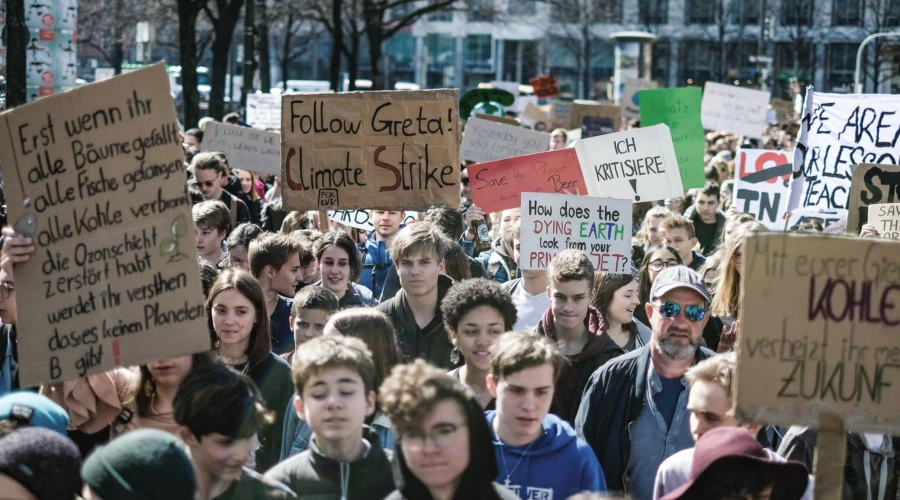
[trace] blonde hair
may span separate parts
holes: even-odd
[[[710,304],[710,313],[715,316],[732,316],[737,320],[739,316],[739,307],[741,275],[738,271],[734,258],[735,254],[741,251],[745,237],[750,233],[765,230],[764,226],[747,223],[747,225],[741,225],[736,228],[726,247],[720,267],[722,270],[718,278],[718,286],[715,294]]]
[[[696,381],[718,384],[724,388],[729,399],[733,398],[733,379],[736,363],[736,353],[732,351],[728,353],[715,356],[705,359],[689,369],[685,374],[685,378],[692,387]],[[733,407],[725,415],[735,417]]]

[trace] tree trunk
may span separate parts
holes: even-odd
[[[591,25],[583,21],[582,25],[583,49],[584,58],[582,86],[583,84],[582,95],[582,99],[591,99],[592,85],[592,50]]]
[[[210,70],[210,91],[209,106],[207,115],[217,120],[222,120],[225,113],[224,101],[227,72],[228,58],[229,51],[233,34],[233,30],[221,29],[217,29],[215,37],[212,46],[212,62]],[[253,57],[245,52],[244,57]]]
[[[331,21],[333,28],[331,32],[332,42],[330,61],[329,76],[331,89],[336,92],[340,92],[340,75],[343,40],[342,17],[342,0],[332,0],[332,16]]]
[[[6,107],[10,108],[27,103],[27,47],[29,43],[29,31],[25,22],[25,0],[7,0],[7,84]]]
[[[380,37],[380,30],[369,30],[367,34],[369,42],[369,53],[371,61],[371,79],[373,82],[373,89],[378,90],[388,90],[390,82],[385,81],[385,75],[380,65],[383,57],[382,45],[383,41]],[[372,33],[378,32],[374,37]]]
[[[349,52],[347,55],[348,73],[348,91],[353,91],[357,90],[355,81],[356,82],[359,72],[359,50],[361,34],[359,32],[353,31],[350,35],[350,42],[351,44]]]
[[[294,21],[294,15],[292,11],[289,11],[287,21],[284,32],[283,48],[282,57],[280,62],[282,85],[282,90],[287,91],[288,71],[292,46],[293,27]]]
[[[181,70],[181,83],[183,90],[183,126],[187,129],[196,127],[199,120],[199,93],[197,89],[198,80],[196,70],[198,64],[196,34],[196,20],[202,6],[192,0],[178,0],[179,33],[179,50]]]
[[[257,50],[259,55],[258,60],[259,64],[260,88],[263,92],[268,92],[271,88],[271,71],[270,48],[269,43],[270,39],[269,34],[269,26],[267,14],[267,4],[266,0],[260,0],[258,4],[258,10],[257,15],[259,20],[258,27],[258,45]],[[255,0],[246,0],[250,2]],[[291,30],[288,30],[289,35]]]
[[[120,75],[122,71],[122,66],[124,58],[124,50],[122,41],[118,41],[113,44],[112,57],[111,63],[113,67],[115,75]]]

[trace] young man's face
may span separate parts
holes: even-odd
[[[302,282],[302,277],[299,254],[294,252],[280,268],[276,270],[271,266],[266,266],[264,271],[269,279],[270,287],[280,295],[288,297],[292,297],[298,284]]]
[[[550,300],[550,304],[554,317],[555,325],[568,330],[574,330],[584,326],[584,321],[592,300],[592,282],[585,280],[573,280],[556,283],[550,283],[548,287],[548,293]]]
[[[258,440],[255,434],[247,438],[237,439],[218,433],[207,434],[198,439],[186,428],[182,430],[182,438],[190,449],[191,457],[199,473],[209,478],[214,478],[224,482],[231,482],[240,476],[242,469],[258,446]]]
[[[194,178],[204,200],[219,200],[222,193],[222,188],[221,183],[223,176],[214,169],[198,169],[194,170]]]
[[[322,336],[329,317],[328,311],[321,309],[312,309],[302,308],[297,313],[297,315],[290,318],[291,327],[293,332],[296,346],[317,337]]]
[[[552,365],[546,364],[527,368],[495,380],[492,375],[488,375],[488,387],[491,393],[496,399],[497,414],[494,423],[494,430],[503,441],[512,446],[521,446],[537,439],[542,431],[542,423],[550,408],[554,391],[554,370]]]
[[[372,210],[370,213],[371,220],[379,239],[390,239],[398,232],[404,217],[404,211],[394,211]]]
[[[550,143],[550,151],[554,151],[566,148],[565,147],[565,139],[563,135],[559,134],[555,134],[551,136]]]
[[[707,195],[702,193],[697,195],[695,202],[696,211],[704,223],[712,223],[716,221],[716,212],[720,203],[719,197]]]
[[[241,269],[249,272],[250,269],[247,248],[242,245],[237,245],[229,249],[228,250],[230,268],[234,269]]]
[[[691,386],[687,405],[687,409],[690,413],[690,424],[691,432],[695,441],[699,439],[705,432],[718,427],[737,427],[740,423],[732,416],[728,415],[732,405],[731,399],[728,395],[726,389],[720,383],[700,380],[696,380]]]
[[[673,248],[677,251],[683,262],[688,262],[692,254],[692,250],[697,242],[697,238],[689,238],[687,229],[683,228],[674,228],[664,232],[664,244]]]
[[[295,398],[294,403],[299,417],[308,423],[321,447],[323,441],[331,444],[346,443],[362,439],[362,426],[366,417],[375,410],[375,392],[371,390],[367,393],[361,376],[354,370],[343,367],[324,368],[309,378],[304,385],[302,396]]]
[[[300,264],[301,279],[302,283],[306,285],[310,285],[314,283],[320,279],[320,275],[318,266],[316,264],[315,259],[311,258],[306,265]]]
[[[444,270],[443,262],[436,253],[437,252],[419,252],[404,257],[395,262],[401,286],[407,295],[415,297],[428,295],[436,289],[439,276]]]
[[[197,253],[202,257],[213,257],[221,253],[221,244],[226,234],[213,228],[203,228],[194,223],[195,238]]]
[[[521,208],[502,210],[500,221],[500,230],[498,236],[505,237],[510,227],[517,221],[521,219]]]
[[[664,219],[664,217],[651,217],[645,229],[645,235],[651,246],[652,245],[658,245],[662,244],[663,240],[662,232],[659,226]]]

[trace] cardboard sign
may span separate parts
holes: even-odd
[[[659,87],[655,81],[651,81],[639,79],[630,79],[625,82],[624,89],[620,102],[621,110],[621,122],[623,127],[632,121],[640,118],[640,104],[638,91],[642,90],[655,89]]]
[[[381,91],[332,94],[285,95],[282,102],[282,161],[283,201],[286,210],[335,209],[424,209],[442,203],[458,209],[460,201],[458,189],[460,166],[459,155],[458,90],[429,90],[425,91]]]
[[[735,401],[739,420],[784,425],[806,425],[817,427],[821,413],[827,412],[842,419],[849,430],[892,435],[900,431],[900,342],[897,335],[900,322],[900,245],[882,240],[806,235],[754,233],[744,241],[741,277],[741,331],[735,385]]]
[[[784,216],[787,211],[788,201],[788,187],[792,169],[788,153],[779,151],[755,149],[739,149],[738,154],[738,161],[735,171],[735,184],[733,196],[733,203],[740,212],[753,215],[770,230],[778,231],[784,228]]]
[[[526,193],[521,194],[522,205],[520,265],[522,269],[546,269],[555,255],[566,249],[575,249],[583,251],[589,257],[597,271],[620,274],[631,273],[631,255],[632,203],[628,200],[546,193]]]
[[[879,238],[896,240],[900,238],[900,203],[882,204],[870,205],[868,208],[868,224],[874,225],[878,233]]]
[[[583,116],[589,116],[609,118],[614,124],[614,131],[619,131],[619,122],[621,115],[621,108],[617,105],[592,101],[577,100],[573,104],[572,110],[569,119],[569,128],[580,128],[583,124]]]
[[[753,138],[761,138],[765,129],[770,96],[769,92],[730,85],[726,85],[707,81],[703,95],[701,107],[701,117],[704,130],[722,131]]]
[[[867,207],[872,204],[900,202],[900,165],[862,164],[854,167],[851,181],[849,202],[848,225],[848,232],[855,235],[859,234],[863,224],[867,222]]]
[[[530,127],[536,130],[540,129],[545,130],[549,129],[550,123],[550,119],[547,114],[542,111],[538,106],[528,101],[519,119],[523,125]]]
[[[479,113],[477,113],[473,116],[481,119],[512,126],[519,128],[520,124],[515,118],[502,117],[498,116]]]
[[[545,151],[549,148],[550,134],[538,132],[521,127],[515,127],[477,118],[472,118],[467,121],[460,149],[460,157],[465,160],[477,162],[486,162]]]
[[[0,151],[11,226],[32,217],[36,252],[28,262],[16,265],[15,274],[19,311],[19,374],[22,387],[63,381],[124,366],[136,365],[210,349],[191,215],[179,130],[165,67],[162,63],[11,110],[0,116]]]
[[[810,223],[815,223],[823,229],[823,233],[828,228],[832,228],[837,225],[846,220],[847,215],[847,211],[842,209],[834,210],[829,210],[813,208],[799,208],[785,214],[785,224],[784,231],[793,232],[804,230],[809,230]]]
[[[486,213],[495,212],[521,206],[521,192],[544,192],[583,195],[588,193],[577,156],[573,148],[566,149],[510,158],[492,162],[467,166],[474,203]]]
[[[639,91],[641,126],[645,127],[657,124],[665,124],[669,126],[684,189],[702,187],[705,182],[704,166],[705,138],[700,118],[701,106],[701,90],[697,88],[667,88],[661,89]]]
[[[544,99],[559,96],[560,94],[557,84],[557,77],[554,75],[546,75],[530,78],[529,83],[533,86],[534,95],[540,99]]]
[[[583,116],[581,129],[582,131],[582,138],[588,138],[608,134],[614,132],[615,128],[615,123],[613,119],[607,117],[591,116]]]
[[[630,130],[582,140],[576,143],[575,147],[589,194],[599,196],[646,202],[684,196],[675,152],[667,125],[655,126]]]
[[[368,210],[339,210],[335,211],[329,210],[328,215],[329,220],[354,228],[363,230],[369,232],[374,230],[374,226],[371,221]],[[418,219],[418,212],[414,211],[405,211],[405,215],[402,224],[407,224]]]
[[[794,175],[791,185],[790,207],[816,207],[828,209],[850,209],[851,179],[854,165],[866,163],[893,165],[900,163],[900,153],[897,148],[897,139],[900,134],[900,96],[880,94],[837,94],[815,93],[809,86],[794,155]],[[873,202],[891,202],[894,200],[878,200]]]
[[[280,129],[281,125],[281,95],[257,93],[249,93],[247,97],[246,119],[247,123],[254,127],[269,129]]]
[[[570,117],[574,104],[571,100],[566,100],[559,98],[553,99],[551,105],[552,109],[551,118],[554,128],[560,127],[563,128],[568,128],[570,121]]]
[[[280,174],[280,138],[278,133],[270,132],[244,127],[215,122],[209,122],[206,127],[201,147],[201,151],[218,151],[224,153],[228,161],[229,167],[266,174],[275,175]]]

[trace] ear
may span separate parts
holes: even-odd
[[[266,277],[271,279],[272,278],[277,274],[277,270],[272,266],[267,264],[264,268],[263,273]]]
[[[448,333],[452,344],[454,347],[458,347],[458,337],[455,331],[456,330],[450,329]]]
[[[445,274],[445,268],[446,268],[444,259],[441,259],[438,266],[439,270],[441,274]]]
[[[552,298],[551,286],[550,288],[549,284],[546,288],[546,293],[548,297],[548,298]]]
[[[186,445],[190,447],[199,444],[199,440],[197,440],[193,433],[186,427],[182,426],[179,430],[179,436]]]
[[[291,315],[289,317],[289,328],[293,334],[294,331],[294,326],[295,316]]]
[[[492,397],[495,399],[497,398],[497,387],[498,383],[497,382],[492,374],[488,374],[486,377],[486,382],[488,390]]]
[[[304,412],[305,414],[305,408],[302,399],[299,395],[295,395],[293,399],[293,404],[296,412],[299,419],[305,421]]]
[[[375,391],[369,391],[366,398],[366,405],[365,414],[368,418],[375,410],[377,395]]]
[[[654,310],[650,302],[649,301],[644,305],[648,320],[651,319],[655,311]]]

